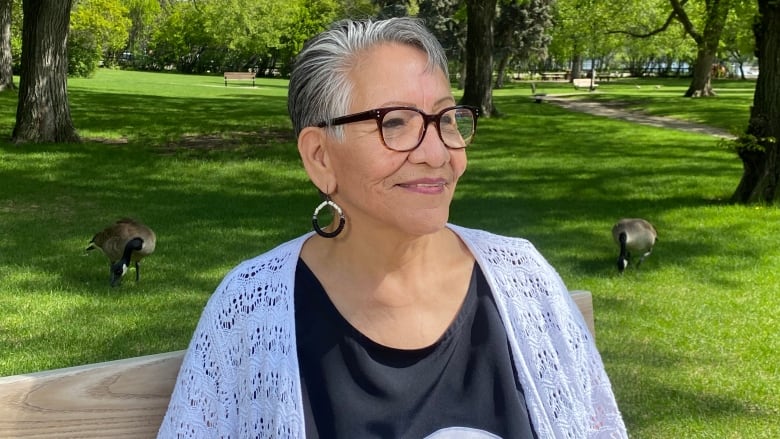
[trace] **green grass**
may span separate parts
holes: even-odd
[[[503,117],[482,120],[450,217],[454,223],[530,238],[559,271],[571,289],[590,289],[594,294],[597,341],[633,438],[772,438],[780,436],[780,321],[780,303],[776,298],[780,265],[780,212],[775,206],[736,206],[726,203],[741,176],[741,162],[713,138],[568,112],[554,106],[533,104],[527,84],[514,84],[494,94]],[[300,165],[285,113],[285,81],[259,79],[257,89],[236,84],[225,88],[220,77],[103,71],[94,79],[69,81],[74,122],[83,137],[101,140],[70,145],[0,145],[0,376],[185,348],[205,301],[223,275],[236,264],[306,230],[317,198]],[[108,264],[100,254],[81,255],[94,231],[123,215],[135,215],[155,228],[159,237],[157,252],[144,261],[139,284],[127,280],[117,289],[108,286]],[[752,95],[742,91],[712,99],[679,99],[687,83],[663,80],[660,90],[631,83],[603,85],[593,97],[630,101],[648,111],[661,113],[667,99],[678,117],[723,123],[724,105],[735,120],[745,120]],[[616,275],[616,250],[609,231],[613,222],[621,216],[642,216],[657,224],[661,241],[640,270]],[[0,107],[0,133],[11,133],[15,94],[2,93]],[[650,90],[668,93],[664,99],[655,99]],[[734,90],[751,84],[734,82]]]
[[[755,80],[740,80],[712,79],[712,86],[717,95],[717,99],[682,97],[690,84],[690,79],[625,78],[624,79],[599,82],[595,93],[584,90],[574,90],[569,83],[536,82],[539,91],[556,94],[571,94],[574,98],[609,102],[613,104],[619,104],[629,110],[640,111],[651,115],[666,116],[705,124],[735,133],[742,133],[746,128],[749,116],[749,109],[752,104]],[[529,91],[531,85],[525,84]]]

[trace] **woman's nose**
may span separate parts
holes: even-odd
[[[423,138],[419,146],[410,153],[409,160],[414,163],[426,163],[432,167],[441,167],[449,161],[450,157],[450,152],[439,136],[437,130],[437,126],[435,122],[431,121],[428,125],[424,133]]]

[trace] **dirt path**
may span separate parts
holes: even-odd
[[[606,117],[616,118],[646,125],[686,131],[705,134],[727,139],[733,139],[736,137],[727,131],[702,124],[665,117],[648,115],[640,112],[627,110],[614,105],[608,105],[598,102],[577,100],[565,95],[548,95],[543,97],[543,101],[574,111],[578,111]]]

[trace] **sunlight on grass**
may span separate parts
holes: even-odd
[[[549,104],[533,104],[528,83],[516,83],[494,93],[501,117],[481,120],[475,143],[469,147],[469,168],[459,182],[450,221],[528,239],[551,261],[571,289],[589,289],[594,295],[597,342],[633,438],[770,438],[779,437],[780,376],[780,301],[776,299],[780,276],[780,211],[776,206],[744,207],[726,203],[741,176],[741,161],[713,138],[570,112]],[[85,143],[69,145],[0,145],[0,376],[176,350],[185,348],[205,302],[225,273],[240,262],[310,229],[311,213],[319,199],[301,166],[286,113],[285,80],[258,79],[258,86],[224,85],[221,77],[101,70],[95,78],[68,81],[74,122]],[[541,91],[614,101],[654,114],[666,114],[728,128],[746,123],[753,82],[718,82],[719,98],[694,100],[681,98],[686,81],[649,79],[601,84],[597,93],[577,92],[568,84],[537,84]],[[97,253],[82,256],[92,234],[122,216],[139,217],[158,233],[158,249],[142,263],[139,283],[133,270],[116,289],[109,286],[107,258]],[[640,269],[616,274],[617,249],[609,232],[613,223],[624,215],[649,218],[659,230],[659,243]],[[0,94],[0,131],[12,131],[15,93]]]

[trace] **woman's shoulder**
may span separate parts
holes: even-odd
[[[484,230],[464,227],[451,224],[448,227],[461,237],[470,247],[486,251],[528,251],[536,254],[537,252],[533,244],[527,239],[520,237],[516,237],[498,234]]]
[[[273,273],[285,270],[292,265],[293,270],[300,254],[303,243],[309,235],[304,235],[281,244],[274,248],[256,256],[241,262],[228,273],[226,277],[252,278],[264,273]]]
[[[213,296],[221,296],[220,301],[237,295],[244,296],[253,296],[259,293],[271,291],[269,286],[273,285],[273,289],[287,288],[291,284],[302,245],[309,235],[304,235],[281,244],[274,248],[256,256],[241,262],[226,274],[215,291]]]
[[[497,234],[482,230],[450,225],[451,229],[463,240],[483,267],[502,267],[508,269],[516,269],[521,268],[526,272],[544,273],[557,276],[555,270],[537,248],[528,239]]]

